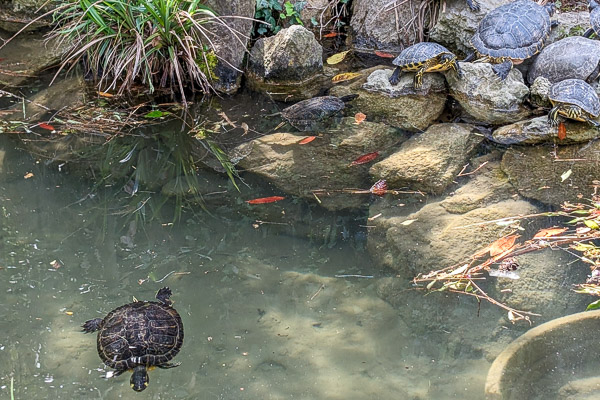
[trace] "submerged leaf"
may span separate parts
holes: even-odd
[[[332,65],[337,64],[344,60],[347,55],[350,51],[351,50],[348,50],[343,52],[337,53],[327,58],[327,64]]]
[[[541,229],[534,235],[533,239],[540,238],[545,238],[555,236],[563,233],[567,231],[569,229],[567,228],[549,228],[545,229]]]
[[[331,79],[332,83],[338,83],[351,80],[361,76],[361,74],[360,73],[350,72],[346,72],[348,73],[344,73],[336,75]]]
[[[267,197],[254,199],[245,201],[249,204],[263,204],[277,202],[282,200],[286,198],[285,197],[279,196],[270,196],[272,197]]]
[[[393,54],[381,51],[376,51],[373,53],[379,57],[386,58],[395,58],[397,57]]]
[[[359,165],[367,163],[375,159],[379,154],[379,152],[373,152],[362,155],[353,161],[350,165],[351,166]]]
[[[315,140],[316,136],[309,136],[305,138],[298,142],[298,144],[302,145],[307,144]]]
[[[512,248],[516,240],[521,235],[512,235],[508,236],[502,237],[491,244],[490,249],[490,256],[495,256],[504,252]]]
[[[568,171],[564,172],[561,176],[561,182],[563,182],[571,176],[572,172],[572,171],[570,168]]]

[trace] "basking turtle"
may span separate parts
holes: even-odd
[[[97,348],[99,356],[107,366],[116,370],[114,376],[118,376],[129,369],[133,371],[130,381],[132,389],[139,392],[148,387],[149,379],[147,371],[151,367],[169,368],[176,367],[180,363],[168,363],[179,352],[183,343],[184,334],[182,321],[177,311],[172,306],[170,298],[172,291],[166,286],[157,292],[156,297],[159,302],[137,301],[124,305],[115,309],[102,318],[98,318],[86,321],[83,325],[83,332],[90,333],[99,330],[97,338]]]
[[[590,15],[590,20],[591,28],[586,31],[582,36],[590,38],[595,32],[596,36],[600,36],[600,4],[594,0],[590,0],[588,7]]]
[[[516,0],[516,1],[503,5],[489,12],[481,21],[476,32],[471,41],[473,46],[483,61],[492,63],[494,72],[503,80],[507,77],[514,64],[518,64],[539,52],[543,47],[550,33],[551,28],[554,24],[550,19],[554,12],[555,8],[553,4],[542,6],[530,0]]]
[[[567,118],[579,121],[585,121],[596,127],[600,127],[600,123],[594,119],[600,115],[600,100],[594,89],[587,83],[580,79],[566,79],[553,85],[550,89],[548,96],[553,106],[548,115],[548,123],[553,126],[558,124],[558,116],[559,114]]]
[[[390,85],[396,85],[399,81],[400,73],[412,71],[416,73],[414,79],[414,87],[418,88],[422,86],[422,77],[425,72],[437,72],[452,69],[461,77],[461,71],[455,55],[443,46],[432,42],[420,42],[404,49],[397,58],[393,59],[393,64],[397,66],[393,73],[389,79]]]
[[[345,103],[359,96],[354,94],[340,97],[332,96],[321,96],[301,101],[282,110],[280,115],[285,119],[294,127],[301,131],[310,131],[319,128],[319,123],[324,122],[344,109]]]
[[[529,70],[527,78],[530,84],[539,76],[545,77],[552,83],[558,82],[567,79],[583,79],[589,83],[597,79],[600,73],[600,41],[586,38],[579,36],[573,36],[564,38],[545,47],[536,58]]]

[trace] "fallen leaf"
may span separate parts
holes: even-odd
[[[542,229],[537,232],[534,236],[533,239],[540,238],[546,238],[558,235],[563,233],[569,229],[567,228],[548,228],[546,229]]]
[[[409,219],[404,221],[399,225],[407,226],[415,222],[416,221],[418,220],[416,219]]]
[[[380,51],[376,51],[373,53],[379,57],[386,58],[395,58],[397,57],[393,54],[385,52]]]
[[[29,172],[28,173],[24,175],[24,179],[28,179],[33,177],[34,175],[33,173]]]
[[[344,60],[347,55],[350,51],[351,50],[348,50],[343,52],[337,53],[331,56],[326,60],[327,64],[332,65],[339,63]]]
[[[263,204],[277,202],[282,200],[286,198],[285,197],[279,196],[270,196],[272,197],[267,197],[254,199],[245,201],[249,204]]]
[[[378,180],[369,190],[372,194],[380,196],[382,196],[386,193],[387,189],[387,184],[386,180]]]
[[[337,32],[329,32],[331,33],[324,34],[323,37],[325,38],[329,38],[338,36],[340,34]]]
[[[71,316],[74,314],[72,311],[66,311],[65,314]]]
[[[562,174],[561,177],[561,182],[563,182],[571,176],[572,172],[572,171],[570,168],[569,170]]]
[[[306,137],[300,141],[297,143],[301,145],[307,144],[311,142],[316,139],[316,136],[310,136]]]
[[[380,153],[376,151],[376,152],[369,153],[362,155],[353,161],[351,162],[350,166],[352,166],[364,164],[369,162],[375,159],[379,154]]]
[[[585,220],[583,221],[586,226],[591,229],[596,230],[600,229],[600,226],[596,220],[590,219],[592,220]]]
[[[363,113],[359,112],[355,114],[355,124],[357,124],[357,125],[364,121],[366,119],[366,115]]]
[[[497,240],[490,245],[489,253],[492,257],[502,253],[512,248],[516,240],[521,235],[511,235],[502,237]]]
[[[114,97],[114,95],[105,92],[99,91],[98,94],[99,96],[109,98]]]
[[[557,136],[559,140],[563,140],[566,139],[567,134],[566,129],[566,124],[565,126],[564,122],[559,122],[558,129],[558,134]]]
[[[56,130],[55,129],[53,126],[45,123],[39,123],[38,125],[40,128],[52,131]]]
[[[351,80],[356,78],[362,75],[361,73],[351,72],[346,72],[348,73],[343,73],[336,75],[331,79],[332,83],[338,83]]]

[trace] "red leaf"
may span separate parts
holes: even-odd
[[[56,130],[55,129],[53,126],[45,123],[39,123],[38,125],[40,128],[52,131]]]
[[[329,38],[338,36],[340,34],[337,32],[332,32],[328,33],[322,36],[325,38]]]
[[[379,152],[375,151],[377,152],[368,153],[361,156],[354,160],[350,165],[352,166],[364,164],[369,162],[373,160],[378,157],[379,153]]]
[[[387,189],[387,184],[386,180],[378,180],[369,190],[372,194],[380,196],[384,195]]]
[[[305,138],[298,142],[298,144],[303,145],[311,142],[317,137],[315,136],[309,136]]]
[[[392,54],[385,52],[379,51],[375,51],[374,54],[380,57],[385,58],[395,58],[396,56]]]
[[[249,204],[261,204],[272,203],[280,201],[284,199],[285,199],[285,197],[279,196],[270,196],[272,197],[267,197],[254,199],[245,201]]]
[[[355,124],[357,124],[357,125],[364,121],[366,119],[366,115],[363,113],[359,112],[355,114]]]
[[[559,122],[558,129],[558,134],[557,136],[559,140],[563,140],[566,139],[567,134],[565,125],[563,122]]]

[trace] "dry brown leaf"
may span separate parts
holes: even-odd
[[[545,229],[541,229],[534,235],[533,239],[540,238],[545,238],[554,236],[559,235],[567,231],[569,229],[567,228],[549,228]]]
[[[500,254],[512,248],[516,240],[521,235],[510,235],[498,239],[490,245],[489,255],[493,257]]]

